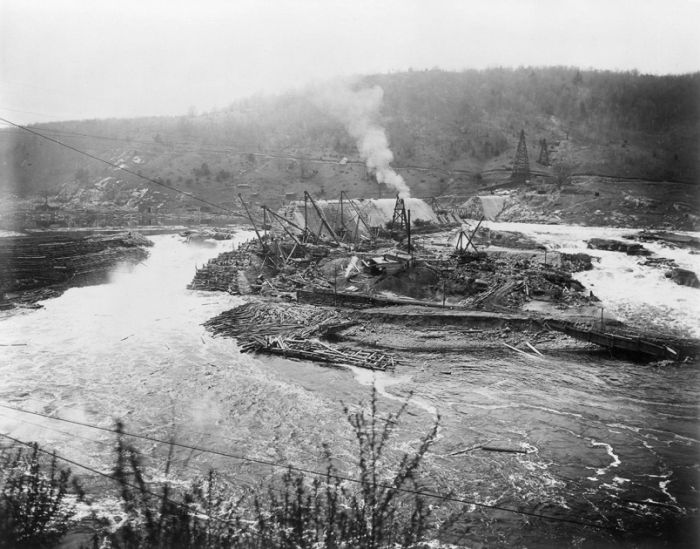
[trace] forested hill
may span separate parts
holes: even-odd
[[[394,157],[393,164],[406,180],[415,196],[469,193],[488,184],[503,180],[511,166],[521,129],[525,131],[531,167],[545,177],[563,180],[573,174],[593,174],[650,180],[697,183],[700,179],[698,156],[700,149],[700,73],[676,76],[656,76],[558,67],[459,71],[417,71],[365,76],[352,83],[353,90],[381,87],[384,98],[372,121],[384,126]],[[334,196],[344,187],[352,195],[376,195],[377,184],[366,176],[356,142],[341,118],[317,100],[317,89],[243,100],[219,111],[176,117],[74,121],[36,125],[34,129],[93,155],[219,203],[232,203],[237,192],[272,205],[305,189],[317,195]],[[42,195],[56,201],[111,201],[120,208],[149,201],[167,209],[182,203],[182,196],[149,187],[144,181],[21,130],[0,131],[1,189],[22,196]],[[542,140],[546,140],[549,163],[539,164]]]

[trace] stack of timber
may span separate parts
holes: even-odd
[[[396,363],[395,358],[385,353],[364,351],[355,349],[338,347],[326,344],[318,340],[309,340],[298,337],[284,338],[278,337],[267,337],[263,340],[256,338],[242,347],[242,352],[262,352],[292,358],[338,365],[347,365],[383,371],[394,368]]]
[[[241,275],[245,277],[244,271],[249,268],[251,264],[249,251],[235,250],[230,252],[225,252],[210,260],[202,267],[197,269],[194,278],[187,288],[191,290],[224,291],[236,295],[250,293],[250,288],[245,279],[242,284]]]
[[[307,337],[320,332],[326,328],[342,322],[338,314],[334,311],[326,310],[310,306],[292,306],[282,303],[254,301],[224,312],[203,324],[215,335],[223,335],[236,338],[242,346],[247,340],[255,338],[275,335]]]
[[[308,288],[314,290],[327,290],[333,288],[333,284],[324,278],[317,265],[310,265],[303,269],[299,268],[296,272],[284,272],[275,277],[274,284],[276,288],[291,291]]]
[[[153,245],[151,241],[137,233],[128,232],[109,235],[102,235],[46,234],[6,238],[0,239],[0,292],[19,292],[52,286],[69,284],[74,285],[95,282],[105,277],[109,270],[122,261],[139,262],[145,259],[148,254],[144,247]]]
[[[508,294],[521,288],[524,284],[520,279],[515,281],[508,281],[502,284],[497,284],[486,292],[473,301],[473,306],[477,308],[481,308],[500,304]]]
[[[248,303],[225,312],[211,319],[204,324],[214,335],[222,335],[236,338],[243,352],[259,352],[312,361],[341,365],[349,365],[373,369],[384,370],[394,366],[396,361],[393,356],[378,352],[369,352],[347,348],[343,348],[322,342],[317,339],[357,323],[342,317],[335,311],[307,305],[293,305],[266,301]]]

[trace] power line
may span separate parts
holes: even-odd
[[[68,431],[53,428],[43,424],[13,417],[9,415],[4,415],[5,419],[13,420],[23,424],[31,425],[48,431],[54,433],[59,433],[69,438],[78,439],[103,446],[111,446],[114,442],[110,440],[99,440],[75,434]],[[173,459],[173,463],[177,463],[178,467],[192,471],[201,472],[201,468],[195,466],[189,463],[189,458],[186,460],[180,460],[177,462]],[[153,458],[148,454],[132,447],[130,450],[144,458]],[[230,477],[226,474],[220,475],[230,481]]]
[[[187,152],[195,152],[211,154],[215,154],[238,155],[238,156],[249,155],[265,158],[300,161],[318,164],[338,164],[337,160],[290,155],[279,151],[260,152],[244,150],[238,150],[231,148],[210,148],[199,146],[195,143],[183,141],[165,141],[161,142],[123,137],[113,137],[90,134],[61,129],[43,128],[37,128],[44,132],[70,137],[82,137],[129,143],[133,143],[151,146],[155,145],[166,146],[174,145],[180,147],[185,147]],[[347,164],[355,164],[364,166],[365,162],[358,160],[348,160]],[[416,167],[416,169],[427,171],[439,171],[441,170],[423,167]],[[402,167],[397,166],[396,169],[402,169]]]
[[[34,449],[40,452],[100,476],[106,478],[133,489],[151,496],[168,502],[190,513],[194,512],[189,506],[183,503],[169,498],[164,494],[159,494],[150,490],[144,486],[132,484],[125,480],[101,471],[92,467],[63,456],[59,455],[54,452],[43,449],[37,445],[20,440],[5,433],[0,433],[0,436],[4,437],[18,444]],[[197,511],[196,516],[223,523],[235,525],[232,521],[210,516]]]
[[[54,451],[45,450],[34,443],[29,443],[16,438],[4,433],[0,433],[0,436],[4,437],[14,442],[55,458],[98,475],[116,482],[121,485],[137,490],[142,494],[146,494],[172,504],[184,510],[189,514],[193,514],[197,518],[202,518],[237,527],[239,526],[236,522],[218,517],[204,514],[201,510],[193,510],[187,504],[171,499],[164,493],[159,494],[150,490],[142,485],[137,485],[130,483],[124,478],[119,479],[112,475],[107,474],[92,467],[63,456],[59,455]],[[245,532],[255,537],[260,537],[260,534],[250,529]],[[272,489],[277,493],[284,496],[284,492],[280,489]],[[145,455],[133,448],[128,449],[140,455]]]
[[[35,130],[40,130],[46,133],[68,137],[85,137],[87,138],[138,144],[147,145],[156,145],[165,146],[171,144],[184,146],[193,145],[193,143],[183,142],[168,142],[158,143],[158,141],[137,139],[126,137],[119,137],[91,134],[72,131],[64,129],[41,127],[36,127],[38,124],[33,124]],[[195,152],[203,152],[220,153],[224,154],[231,151],[213,149],[193,148],[188,151]]]
[[[237,150],[232,148],[218,149],[207,148],[199,146],[192,147],[193,143],[180,141],[165,141],[161,143],[136,139],[105,136],[84,133],[61,129],[43,128],[37,128],[45,132],[66,136],[81,137],[147,145],[159,144],[163,146],[174,145],[188,147],[187,152],[195,152],[215,154],[221,154],[250,155],[258,157],[287,160],[293,160],[307,162],[314,164],[338,164],[338,160],[327,159],[285,154],[279,151],[257,152],[253,151]],[[450,170],[438,168],[433,166],[395,165],[394,170],[416,170],[429,173],[437,173],[449,175],[474,175],[478,172],[464,170]],[[347,164],[351,164],[365,166],[365,162],[361,160],[347,160]],[[505,171],[509,170],[496,169],[484,171],[482,173]],[[58,124],[62,122],[47,122],[33,124]]]
[[[258,157],[288,160],[293,160],[319,164],[338,164],[338,160],[286,154],[281,151],[274,151],[260,152],[244,150],[237,150],[233,148],[209,148],[198,146],[194,143],[183,141],[173,141],[169,140],[161,142],[123,137],[116,137],[91,134],[63,129],[42,127],[36,128],[37,124],[59,124],[63,122],[40,122],[32,125],[37,129],[52,134],[74,137],[81,137],[146,145],[155,145],[166,146],[175,145],[187,148],[187,152],[195,152],[217,154],[251,155]],[[452,174],[473,174],[477,172],[462,170],[446,170],[431,166],[397,165],[393,168],[397,170],[410,169],[431,173]],[[347,160],[347,164],[366,166],[365,162],[361,160]]]
[[[156,145],[165,146],[175,145],[180,147],[184,147],[186,152],[195,152],[207,154],[245,155],[271,159],[292,160],[314,164],[335,165],[340,161],[332,159],[315,158],[304,156],[285,154],[279,151],[257,152],[253,151],[237,150],[232,148],[216,149],[198,146],[194,143],[179,141],[168,141],[160,143],[153,141],[147,141],[131,138],[125,138],[97,135],[60,129],[44,128],[39,128],[41,131],[66,137],[82,137],[150,146]],[[476,172],[464,170],[449,170],[428,166],[403,165],[401,166],[395,165],[394,169],[398,171],[403,170],[415,170],[428,173],[436,173],[450,175],[475,175]],[[347,160],[347,164],[366,166],[365,162],[360,160]],[[510,171],[505,169],[486,170],[481,173],[505,171]],[[11,123],[5,123],[10,127],[19,125]],[[543,172],[532,172],[546,176]],[[20,129],[30,130],[24,127]],[[498,187],[503,186],[499,183]]]
[[[240,213],[202,198],[157,180],[145,176],[139,173],[124,167],[67,144],[63,142],[8,120],[4,118],[0,117],[0,121],[54,143],[95,160],[103,163],[151,183],[168,189],[208,205],[235,215]]]
[[[45,409],[53,405],[54,401],[51,401],[40,399],[33,397],[27,397],[23,400],[30,400],[42,405]],[[243,440],[239,437],[234,437],[220,434],[216,437],[235,444],[240,444]],[[206,433],[189,428],[188,427],[188,432],[192,434],[204,437],[210,436],[210,433]],[[4,417],[20,421],[17,417],[8,414]],[[312,451],[301,449],[301,451],[311,456]],[[54,416],[53,416],[42,416],[51,419],[62,419]],[[100,443],[104,442],[91,439],[85,439]],[[30,423],[30,424],[45,427],[42,425]],[[62,431],[56,431],[63,433],[68,434]],[[90,427],[94,428],[97,426],[92,426]]]
[[[182,141],[164,141],[161,143],[152,140],[146,141],[141,139],[137,139],[125,137],[115,137],[77,132],[64,129],[41,127],[43,128],[34,128],[48,133],[70,137],[82,137],[127,143],[133,143],[145,145],[158,145],[162,146],[175,145],[185,147],[189,147],[187,152],[197,152],[217,154],[251,155],[259,157],[286,159],[293,159],[313,163],[336,164],[336,160],[326,160],[302,156],[295,156],[286,154],[278,151],[260,152],[241,150],[236,150],[232,148],[209,148],[198,146],[194,143]],[[364,165],[364,162],[357,160],[349,160],[348,163]],[[59,122],[34,123],[34,127],[38,124],[59,123]],[[11,126],[16,124],[8,123]]]
[[[32,397],[27,397],[23,400],[31,400],[41,405],[45,409],[51,407],[55,402]],[[239,437],[233,437],[220,434],[216,437],[220,439],[225,439],[225,441],[235,444],[240,444],[243,440]],[[204,437],[210,436],[210,433],[204,433],[204,432],[195,430],[190,427],[188,429],[188,433]],[[4,416],[11,419],[20,420],[15,416],[9,414]],[[61,419],[54,416],[42,416],[51,419]],[[302,450],[310,456],[311,452],[307,450]],[[86,439],[95,442],[103,442],[91,439]],[[95,429],[95,426],[91,427]],[[57,432],[63,432],[62,430]]]
[[[340,480],[362,485],[366,484],[361,480],[338,474],[330,474],[303,467],[288,465],[258,458],[254,458],[240,454],[235,454],[172,441],[168,441],[145,435],[112,429],[74,420],[67,419],[40,413],[6,405],[0,403],[0,407],[16,411],[39,416],[54,420],[92,428],[161,444],[169,444],[173,446],[234,459],[281,469],[290,470],[315,476],[331,477]],[[471,500],[406,488],[401,488],[381,483],[377,483],[373,486],[425,497],[501,511],[537,518],[580,525],[599,529],[616,530],[616,528],[585,521],[547,515],[500,506],[487,504]]]
[[[41,428],[54,433],[59,433],[75,439],[79,439],[87,442],[91,442],[97,444],[111,444],[111,442],[106,441],[102,441],[79,435],[58,429],[52,428],[46,425],[43,425],[39,423],[26,420],[17,420],[24,424],[30,425]],[[11,420],[15,420],[18,418],[14,418],[8,415],[4,415],[5,418]]]

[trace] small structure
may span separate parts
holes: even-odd
[[[546,166],[550,166],[549,152],[547,142],[544,138],[540,140],[540,151],[539,156],[537,162],[541,165]]]
[[[405,204],[404,200],[397,195],[392,219],[391,224],[391,229],[396,230],[398,224],[398,229],[401,230],[405,228],[408,224],[406,211]]]
[[[514,160],[511,177],[511,182],[518,184],[523,184],[530,179],[530,174],[529,161],[524,131],[521,129],[519,141]]]
[[[475,228],[468,236],[464,230],[460,231],[455,247],[455,253],[458,254],[468,253],[470,245],[472,247],[474,252],[478,253],[476,246],[473,241],[473,239],[485,218],[482,216]]]

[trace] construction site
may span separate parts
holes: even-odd
[[[212,318],[205,325],[213,334],[236,338],[243,352],[257,352],[336,365],[350,365],[386,371],[415,351],[440,353],[493,349],[539,358],[545,350],[572,347],[593,352],[600,350],[641,361],[686,361],[696,357],[699,341],[671,333],[660,333],[629,326],[606,316],[598,298],[571,275],[592,268],[591,257],[584,253],[569,254],[547,249],[521,233],[487,229],[483,219],[465,222],[454,210],[434,208],[426,200],[397,196],[393,199],[352,199],[342,192],[337,200],[316,200],[306,191],[303,200],[292,201],[275,212],[263,204],[256,212],[238,195],[256,238],[198,268],[188,289],[221,291],[246,297],[246,303]]]

